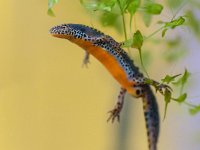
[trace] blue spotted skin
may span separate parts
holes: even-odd
[[[92,44],[94,48],[93,48],[95,51],[95,48],[100,48],[107,53],[117,61],[119,65],[123,68],[126,73],[126,77],[130,82],[133,81],[134,83],[131,88],[136,90],[136,95],[132,95],[136,97],[141,97],[143,101],[143,105],[144,113],[146,124],[148,139],[149,146],[149,150],[157,150],[157,144],[159,133],[159,116],[157,103],[154,95],[151,89],[144,81],[145,77],[139,72],[138,67],[135,66],[133,62],[125,51],[120,47],[122,45],[117,42],[111,37],[93,28],[84,25],[78,24],[63,24],[54,27],[50,29],[50,33],[55,36],[61,38],[65,38],[71,41],[73,40],[71,39],[81,39],[81,42],[74,42],[80,46],[85,43],[88,42]]]
[[[95,47],[96,46],[100,46],[101,47],[116,59],[118,62],[124,69],[127,75],[127,78],[130,80],[135,81],[139,79],[141,80],[137,82],[143,85],[144,81],[142,74],[138,71],[138,67],[136,67],[133,63],[133,62],[127,54],[122,48],[115,46],[120,43],[118,43],[112,39],[109,39],[109,43],[108,40],[104,41],[105,40],[98,40],[94,42]]]

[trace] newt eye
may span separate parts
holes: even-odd
[[[137,95],[140,95],[141,93],[139,89],[137,89],[136,92]]]

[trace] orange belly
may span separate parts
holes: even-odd
[[[77,44],[84,49],[90,54],[92,55],[102,63],[116,80],[119,82],[122,87],[126,89],[128,93],[134,96],[136,96],[136,93],[134,87],[133,89],[133,84],[134,86],[135,82],[128,80],[127,75],[125,71],[114,57],[107,52],[103,49],[100,47],[94,46],[89,42],[79,39],[71,39],[69,40]]]
[[[127,92],[133,96],[137,97],[136,91],[134,87],[132,86],[136,83],[135,82],[128,80],[127,75],[125,71],[114,57],[104,50],[103,48],[95,46],[92,45],[91,42],[82,40],[83,39],[79,39],[72,37],[74,36],[64,35],[60,35],[56,34],[52,36],[54,36],[59,38],[63,38],[67,39],[72,42],[75,43],[81,47],[85,50],[90,54],[92,55],[102,63],[116,80],[120,83],[121,86],[127,90]]]

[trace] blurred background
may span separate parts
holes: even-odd
[[[11,0],[2,0],[0,7],[0,16],[1,20],[0,29],[0,98],[0,149],[5,150],[61,150],[65,149],[80,150],[147,150],[148,148],[146,133],[141,100],[132,98],[127,95],[125,105],[121,117],[121,123],[107,123],[106,121],[108,116],[107,112],[113,108],[120,89],[119,85],[98,61],[91,57],[91,63],[88,68],[81,68],[84,55],[84,51],[77,46],[65,40],[57,39],[50,36],[48,31],[52,26],[64,23],[79,23],[93,26],[110,35],[119,41],[122,41],[123,36],[112,28],[104,28],[98,23],[92,20],[90,16],[82,7],[79,1],[62,0],[54,7],[55,17],[51,17],[47,15],[48,4],[46,0],[23,0],[19,1]],[[170,46],[165,43],[153,40],[146,44],[147,53],[146,64],[150,64],[148,67],[148,71],[152,78],[160,80],[166,74],[174,74],[182,72],[186,66],[192,74],[187,90],[188,94],[188,100],[196,105],[200,103],[200,95],[199,91],[200,87],[200,63],[199,24],[192,30],[187,27],[173,31],[168,38],[176,38],[176,33],[183,43],[187,41],[189,43],[177,49],[185,49],[186,54],[175,62],[171,61],[167,62],[164,56],[168,56],[168,52],[164,51],[163,47]],[[158,146],[159,150],[200,150],[200,114],[193,116],[190,115],[186,106],[173,102],[169,106],[166,119],[162,121],[164,110],[164,99],[157,94],[160,109],[161,125],[161,131]],[[157,28],[154,24],[149,30],[138,22],[137,26],[147,34],[149,34]],[[166,10],[161,17],[165,20],[170,19],[170,13]],[[193,13],[198,19],[200,13],[197,11]],[[134,57],[138,58],[137,51]]]

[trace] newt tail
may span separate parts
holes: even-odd
[[[76,44],[85,50],[86,54],[84,61],[84,64],[87,64],[89,61],[89,55],[92,55],[101,62],[110,73],[118,82],[122,86],[118,97],[117,102],[113,110],[110,111],[110,116],[108,120],[115,121],[116,117],[119,121],[120,117],[120,113],[123,107],[124,101],[124,97],[127,92],[134,97],[138,98],[142,97],[145,118],[148,138],[149,146],[149,150],[157,150],[157,144],[159,133],[159,117],[158,108],[157,104],[156,99],[149,85],[145,83],[145,78],[143,75],[135,65],[126,52],[121,48],[121,44],[117,42],[111,37],[93,28],[84,25],[78,24],[63,24],[54,27],[50,29],[50,33],[54,36],[60,38],[67,39],[72,42]]]
[[[145,85],[145,93],[143,97],[142,96],[143,103],[143,107],[145,119],[147,132],[148,137],[149,149],[150,150],[157,150],[156,144],[158,140],[159,132],[159,124],[160,120],[159,119],[158,106],[154,95],[149,85]]]

